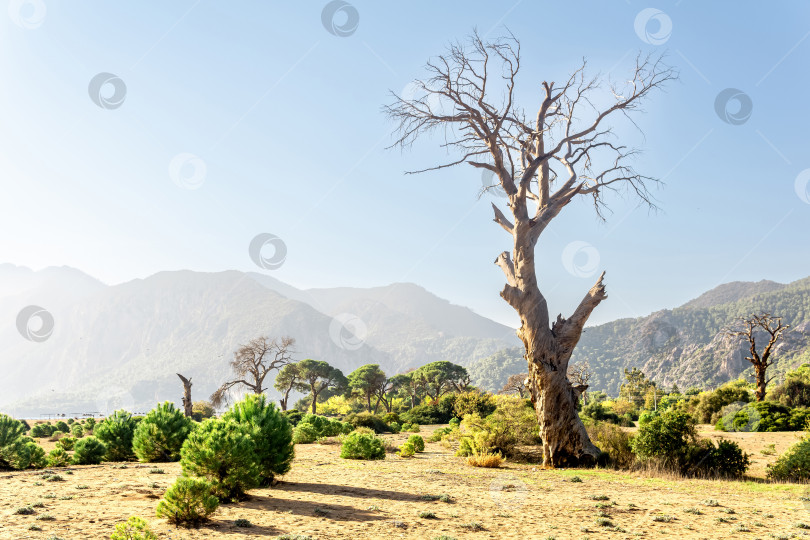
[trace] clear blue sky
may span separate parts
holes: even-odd
[[[769,279],[787,281],[810,275],[810,206],[796,192],[796,175],[810,167],[808,84],[810,4],[750,2],[531,2],[388,2],[352,0],[360,19],[355,32],[344,38],[328,33],[321,21],[325,2],[130,1],[45,2],[0,12],[0,227],[0,261],[32,266],[71,265],[112,284],[166,270],[259,270],[248,255],[248,244],[258,233],[274,233],[287,244],[287,259],[272,275],[297,287],[372,286],[408,280],[495,319],[515,324],[510,308],[497,296],[504,279],[492,260],[510,245],[506,234],[491,221],[490,196],[477,200],[480,175],[469,167],[409,177],[403,171],[431,165],[446,157],[438,148],[439,139],[422,141],[408,153],[386,150],[392,128],[379,109],[423,71],[423,62],[475,28],[490,37],[502,33],[505,25],[523,42],[523,65],[520,96],[526,110],[537,108],[541,80],[561,80],[586,56],[592,69],[621,80],[637,52],[666,52],[681,79],[653,97],[637,120],[646,136],[620,126],[628,141],[644,150],[636,168],[665,180],[666,187],[655,193],[662,211],[653,215],[630,199],[615,198],[606,224],[597,221],[587,201],[571,206],[540,242],[540,279],[554,312],[569,314],[595,279],[566,272],[562,253],[572,241],[586,242],[599,253],[598,269],[606,269],[610,299],[596,310],[592,323],[675,306],[724,281]],[[126,85],[124,104],[111,110],[97,106],[88,95],[89,81],[103,71],[117,75]],[[750,97],[754,110],[740,126],[723,122],[715,112],[715,97],[726,88],[738,88]],[[181,153],[195,154],[206,166],[202,184],[191,190],[173,181],[169,163]],[[638,13],[649,7],[660,9],[673,24],[668,38],[655,19],[645,27],[657,45],[645,42],[633,28]]]

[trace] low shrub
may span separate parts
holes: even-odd
[[[57,443],[57,447],[60,447],[68,451],[72,450],[74,446],[77,439],[76,437],[62,437]]]
[[[456,417],[461,418],[468,414],[477,414],[482,417],[486,417],[494,412],[496,408],[496,403],[491,394],[472,390],[467,392],[457,394],[455,400],[453,409]]]
[[[274,403],[267,401],[264,395],[254,395],[248,396],[233,406],[230,410],[223,415],[223,420],[233,420],[250,428],[252,439],[255,445],[256,456],[261,472],[260,484],[265,485],[270,485],[276,475],[284,475],[289,471],[294,457],[293,436],[293,429],[286,417],[276,407]],[[336,421],[328,423],[330,430],[335,429],[334,424],[341,428],[342,424]]]
[[[385,423],[390,425],[392,422],[396,422],[397,424],[401,424],[401,422],[400,418],[398,414],[394,412],[390,412],[383,415],[382,419]]]
[[[212,404],[208,401],[201,400],[192,403],[192,419],[197,422],[200,422],[205,419],[212,418],[215,416],[216,411]]]
[[[420,429],[419,424],[413,423],[407,423],[402,425],[401,430],[403,432],[413,432],[415,433],[420,431]]]
[[[457,455],[464,456],[487,453],[498,453],[504,456],[510,456],[515,455],[518,446],[536,444],[538,440],[538,426],[534,410],[528,400],[505,396],[497,396],[498,407],[495,412],[486,418],[482,418],[478,415],[468,415],[462,420],[459,432],[459,447]]]
[[[780,431],[798,431],[804,429],[810,416],[810,409],[804,408],[791,409],[787,406],[772,402],[763,401],[750,403],[736,410],[730,411],[717,421],[715,425],[716,429],[723,431],[767,432]]]
[[[475,467],[492,468],[499,468],[503,461],[503,457],[499,453],[483,452],[476,452],[469,456],[467,460],[468,464]]]
[[[292,426],[296,426],[300,421],[303,418],[304,414],[300,411],[296,409],[291,409],[283,412]]]
[[[397,422],[390,422],[389,427],[394,434],[398,433],[402,430],[402,426]]]
[[[767,477],[778,481],[805,482],[810,479],[810,437],[806,437],[791,447],[772,464],[767,467]]]
[[[74,423],[71,427],[71,433],[73,437],[80,438],[84,435],[84,429],[81,424],[77,423]]]
[[[460,426],[461,420],[460,418],[455,418],[455,417],[450,419],[449,424],[450,427],[456,427]]]
[[[385,446],[382,440],[375,436],[353,432],[347,436],[342,445],[340,457],[346,459],[376,460],[385,458]]]
[[[416,449],[414,445],[410,441],[406,441],[400,448],[398,454],[401,457],[412,457],[416,454]]]
[[[694,421],[689,415],[683,412],[670,410],[647,421],[640,419],[640,426],[638,432],[631,442],[631,448],[640,460],[649,460],[654,458],[667,466],[675,466],[680,467],[685,461],[687,451],[690,444],[696,441],[696,433]]]
[[[106,461],[125,461],[130,460],[134,456],[133,449],[133,436],[136,426],[136,422],[130,413],[125,410],[118,410],[100,422],[95,426],[94,435],[96,437],[106,445],[107,450]]]
[[[46,437],[50,435],[50,430],[47,429],[45,424],[35,424],[30,431],[31,437],[37,438],[41,438]]]
[[[114,531],[109,540],[158,540],[158,537],[149,529],[148,524],[144,519],[136,516],[132,516],[127,521],[116,524]]]
[[[456,414],[454,408],[455,406],[456,394],[448,394],[439,399],[438,404],[422,404],[400,415],[402,422],[414,423],[422,425],[445,424],[449,422]]]
[[[47,466],[52,467],[66,467],[71,464],[72,460],[67,451],[61,446],[58,446],[52,450],[48,453],[47,458]]]
[[[77,441],[74,447],[73,463],[84,465],[91,464],[97,464],[101,463],[107,453],[107,449],[105,444],[95,436],[88,436]]]
[[[33,439],[24,435],[26,429],[23,423],[6,415],[0,414],[0,468],[26,469],[31,468],[42,468],[45,464],[45,452]]]
[[[152,409],[137,425],[132,436],[132,449],[140,462],[170,462],[179,460],[182,446],[192,429],[192,421],[171,402],[166,401]],[[96,431],[102,427],[99,426]]]
[[[64,421],[60,420],[54,424],[56,431],[59,431],[64,433],[68,433],[70,429],[68,424]]]
[[[343,420],[355,427],[366,427],[372,429],[377,433],[391,432],[391,429],[385,421],[381,417],[368,412],[361,412],[347,415]]]
[[[317,429],[310,424],[304,423],[300,423],[293,429],[292,440],[292,444],[310,444],[316,441],[318,437]]]
[[[437,442],[441,441],[444,436],[449,434],[453,431],[453,427],[447,427],[445,428],[439,428],[434,431],[427,441],[432,442]]]
[[[211,482],[212,494],[222,501],[229,500],[239,500],[247,490],[257,486],[260,478],[260,468],[256,458],[256,448],[251,436],[250,428],[233,420],[206,419],[188,436],[181,449],[181,463],[184,476],[196,476]]]
[[[166,518],[170,523],[186,525],[195,525],[207,520],[212,513],[218,508],[219,502],[216,496],[212,495],[213,486],[207,481],[195,478],[181,477],[166,491],[163,498],[157,505],[156,516]]]
[[[425,448],[425,443],[423,438],[419,435],[412,435],[408,438],[407,442],[412,444],[417,452],[423,452]]]
[[[618,426],[607,422],[600,422],[586,421],[585,426],[591,441],[603,452],[599,459],[600,464],[619,469],[630,469],[636,461],[636,457],[630,444],[632,437]]]

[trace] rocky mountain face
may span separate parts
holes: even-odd
[[[572,357],[572,362],[588,362],[592,370],[591,389],[602,390],[615,395],[624,379],[624,369],[638,367],[650,378],[667,387],[676,384],[683,389],[691,387],[713,387],[740,377],[752,377],[751,366],[745,358],[749,354],[747,341],[726,335],[724,331],[732,325],[736,318],[764,311],[783,317],[784,322],[791,325],[774,351],[776,363],[770,370],[777,380],[787,371],[810,359],[810,277],[788,284],[763,281],[752,283],[736,282],[722,285],[675,309],[658,311],[646,317],[619,320],[586,329]],[[523,351],[516,349],[499,353],[499,357],[508,356],[509,362],[494,362],[495,357],[484,359],[470,366],[471,372],[477,374],[479,384],[494,391],[509,374],[527,371],[524,362],[515,360]],[[508,365],[509,369],[494,370],[494,363]],[[761,334],[757,343],[768,342]]]
[[[19,415],[37,415],[50,412],[107,412],[122,406],[141,412],[166,399],[179,402],[181,387],[176,372],[192,378],[194,399],[205,399],[229,374],[228,362],[238,346],[254,337],[290,335],[296,339],[294,359],[313,358],[326,360],[347,374],[360,365],[377,362],[390,375],[438,359],[467,364],[516,343],[513,330],[452,304],[411,283],[371,289],[299,290],[267,276],[232,271],[211,273],[185,271],[165,272],[110,287],[72,268],[50,268],[36,272],[20,267],[1,265],[0,274],[0,409]],[[53,330],[47,339],[38,342],[24,338],[17,326],[18,314],[29,305],[43,306],[53,318]],[[35,334],[40,320],[30,320]]]

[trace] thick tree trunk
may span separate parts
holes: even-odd
[[[755,395],[756,401],[764,401],[766,393],[766,389],[768,382],[766,378],[766,370],[768,366],[764,365],[763,363],[755,364],[756,388]]]

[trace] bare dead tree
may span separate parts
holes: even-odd
[[[262,394],[266,389],[263,384],[267,376],[272,370],[276,370],[290,363],[292,359],[292,348],[295,342],[292,337],[270,338],[266,336],[262,336],[250,340],[247,344],[240,346],[234,354],[234,359],[230,362],[235,378],[222,384],[209,398],[215,407],[219,407],[225,400],[229,391],[234,387],[243,386],[255,394]]]
[[[535,245],[552,220],[576,198],[591,198],[598,218],[604,219],[605,193],[622,188],[637,196],[644,203],[654,207],[648,186],[657,180],[637,173],[629,162],[637,152],[619,143],[608,120],[638,111],[644,99],[678,75],[658,58],[639,56],[628,82],[610,85],[605,95],[611,103],[600,108],[595,105],[602,80],[585,76],[585,62],[561,84],[542,82],[537,111],[530,119],[515,102],[517,78],[521,65],[520,42],[511,35],[487,43],[475,32],[466,44],[451,44],[446,53],[427,63],[428,79],[414,82],[417,94],[398,98],[383,110],[396,125],[394,146],[407,149],[418,138],[440,129],[444,136],[443,148],[458,152],[458,159],[411,173],[437,170],[465,163],[493,175],[495,186],[505,191],[510,219],[493,203],[494,220],[512,239],[512,252],[502,252],[495,261],[504,273],[507,281],[500,295],[521,317],[518,335],[524,344],[530,379],[529,392],[537,413],[545,466],[592,465],[600,450],[591,442],[576,412],[577,390],[567,378],[568,362],[591,312],[607,297],[602,274],[568,319],[560,316],[551,324],[546,300],[540,290],[535,269]]]
[[[510,375],[505,384],[499,393],[504,394],[508,394],[517,393],[520,398],[524,398],[528,393],[527,378],[528,380],[528,373],[522,373]]]
[[[584,401],[585,399],[585,394],[587,390],[592,373],[588,362],[577,362],[579,363],[569,364],[567,377],[571,382],[575,390]]]
[[[182,403],[184,408],[184,413],[186,417],[192,417],[193,411],[193,406],[191,398],[191,386],[192,388],[191,378],[187,378],[177,372],[177,375],[183,383],[184,389],[184,394],[182,399]]]
[[[750,356],[745,358],[754,366],[756,381],[755,397],[757,401],[764,401],[767,386],[774,378],[766,379],[766,369],[774,364],[771,358],[773,348],[789,325],[783,325],[781,317],[775,317],[768,313],[761,313],[739,318],[737,328],[728,329],[724,333],[729,336],[736,337],[744,337],[750,345]],[[764,333],[768,342],[761,354],[757,353],[756,336],[757,331]]]

